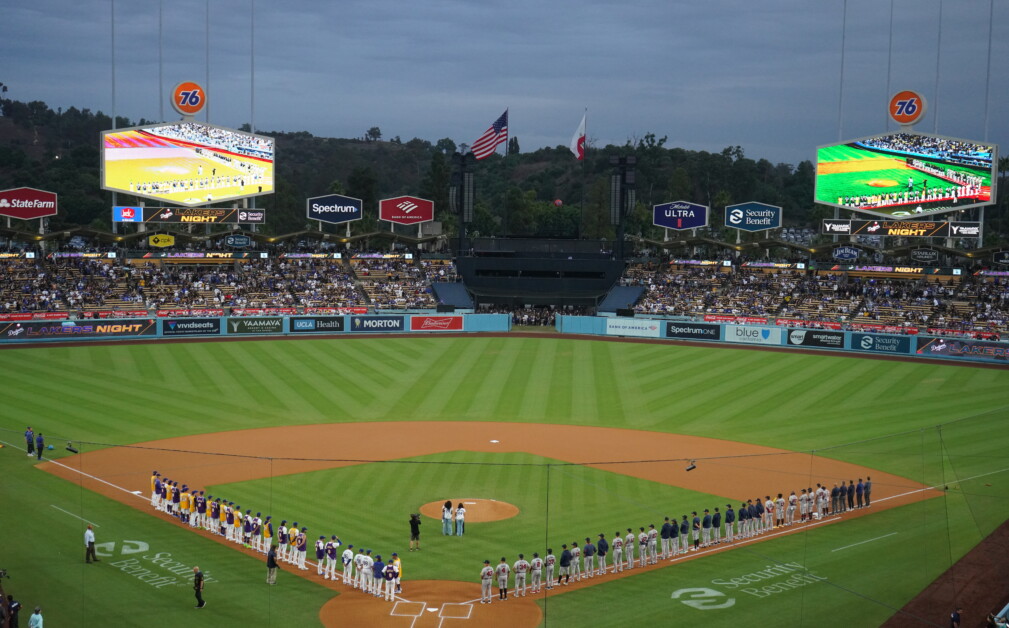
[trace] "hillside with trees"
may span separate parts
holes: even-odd
[[[508,155],[496,155],[475,164],[476,202],[471,234],[571,238],[611,238],[615,235],[609,221],[610,157],[634,155],[637,160],[637,203],[628,217],[627,235],[661,239],[661,231],[651,225],[651,205],[676,200],[687,200],[712,207],[712,228],[719,230],[724,205],[756,200],[783,207],[786,225],[816,227],[821,218],[833,216],[833,208],[813,205],[814,166],[809,160],[794,165],[747,157],[740,146],[730,146],[717,153],[669,147],[669,138],[650,133],[622,144],[588,149],[585,161],[577,162],[565,146],[520,153],[520,138],[510,138]],[[457,218],[447,210],[456,141],[446,137],[439,140],[383,138],[380,126],[365,130],[359,138],[324,138],[302,131],[255,131],[276,138],[276,193],[254,201],[268,211],[268,224],[259,230],[277,234],[318,227],[305,220],[305,198],[335,192],[364,199],[366,218],[354,228],[368,231],[380,228],[375,218],[378,199],[409,193],[431,199],[447,234],[457,232]],[[60,195],[60,215],[50,219],[50,229],[81,225],[109,231],[112,194],[100,189],[99,133],[112,127],[110,116],[87,109],[52,109],[40,101],[0,100],[0,189],[25,186],[55,191]],[[986,231],[992,239],[1009,233],[1005,194],[1000,195],[997,208],[986,210]],[[150,120],[118,118],[116,128],[154,123]],[[1000,184],[1006,184],[1007,159],[1000,160]],[[132,204],[135,199],[119,194],[119,204]]]

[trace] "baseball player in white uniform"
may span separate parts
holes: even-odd
[[[570,568],[571,580],[578,581],[582,579],[581,568],[581,550],[576,540],[572,545],[570,550],[571,556],[571,566]]]
[[[553,552],[552,548],[548,548],[546,557],[544,561],[546,570],[546,589],[554,589],[554,576],[557,559]]]
[[[635,536],[631,528],[628,528],[624,541],[624,550],[626,558],[626,563],[627,569],[634,569],[634,552]]]
[[[542,581],[542,573],[544,562],[542,558],[540,558],[538,553],[534,553],[532,561],[530,561],[531,577],[531,588],[533,593],[536,594],[541,591]]]
[[[499,599],[503,600],[507,600],[507,587],[510,568],[506,561],[506,557],[502,557],[500,562],[495,569],[495,573],[497,577],[499,592]]]
[[[785,525],[792,525],[794,522],[794,515],[796,510],[798,498],[793,490],[789,497],[788,507],[786,511],[786,520]]]
[[[354,557],[353,546],[351,543],[342,553],[343,572],[342,577],[343,584],[347,585],[352,584],[354,575]]]
[[[647,543],[649,563],[652,564],[656,564],[658,559],[658,545],[659,533],[655,528],[654,524],[650,524],[647,533]]]
[[[519,554],[518,560],[513,564],[515,584],[514,591],[516,597],[525,596],[527,591],[527,574],[530,568],[530,563],[524,559],[524,554]]]
[[[611,544],[613,553],[614,573],[624,571],[623,554],[623,547],[624,541],[619,531],[617,531]]]

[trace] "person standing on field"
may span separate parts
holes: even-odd
[[[725,519],[726,542],[730,543],[734,543],[734,532],[733,528],[736,517],[735,513],[730,502],[726,504]]]
[[[452,535],[453,531],[452,526],[452,517],[453,509],[451,501],[446,501],[442,510],[442,529],[443,535]]]
[[[494,577],[494,570],[490,565],[490,561],[485,559],[483,567],[480,573],[481,591],[481,604],[490,604],[492,601],[491,594],[491,590]]]
[[[30,457],[34,454],[34,440],[35,436],[34,432],[30,426],[26,426],[26,431],[24,435],[26,440],[26,446],[27,456]]]
[[[278,568],[277,557],[276,553],[277,547],[276,545],[270,545],[267,555],[266,564],[268,569],[268,573],[266,581],[267,585],[276,585],[276,576]]]
[[[502,557],[495,571],[497,576],[499,592],[499,598],[502,600],[507,600],[507,587],[510,568],[505,557]]]
[[[606,560],[607,562],[607,555],[609,551],[609,545],[603,533],[598,534],[599,538],[596,544],[597,554],[597,559],[598,575],[604,575],[607,570]]]
[[[864,492],[865,506],[868,507],[871,505],[871,477],[867,475],[866,480],[864,486]]]
[[[463,503],[460,501],[455,511],[455,536],[463,536],[465,525],[465,518],[466,510]]]
[[[519,553],[518,559],[513,565],[515,586],[514,587],[515,597],[526,596],[527,590],[527,574],[530,568],[529,562],[524,559],[524,554]]]
[[[206,606],[206,602],[204,600],[202,595],[204,588],[204,576],[199,567],[195,565],[193,569],[194,575],[194,579],[193,586],[197,603],[196,608],[200,609]]]
[[[627,534],[624,539],[624,549],[626,561],[626,569],[634,569],[634,547],[636,538],[631,528],[627,528]]]
[[[99,560],[96,555],[95,542],[95,535],[93,531],[93,527],[90,523],[85,531],[84,538],[86,550],[86,563],[99,562]]]
[[[419,514],[411,514],[409,523],[410,525],[410,551],[420,550],[420,530],[421,520]]]
[[[554,576],[557,560],[553,552],[552,548],[548,548],[546,557],[544,560],[546,572],[546,589],[554,589]]]
[[[621,572],[624,570],[623,554],[623,544],[624,542],[620,532],[616,531],[612,542],[613,554],[614,573]]]
[[[37,460],[41,460],[44,447],[44,438],[43,433],[39,432],[36,437],[36,450]]]
[[[542,583],[542,574],[544,562],[542,558],[540,558],[538,553],[534,552],[532,561],[530,561],[531,584],[531,588],[534,595],[541,591]]]

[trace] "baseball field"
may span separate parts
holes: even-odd
[[[1009,370],[840,356],[549,337],[423,337],[26,346],[1,350],[0,482],[3,586],[29,609],[40,604],[52,626],[215,626],[245,622],[281,626],[621,626],[681,621],[734,627],[747,618],[784,625],[880,626],[1007,519]],[[489,606],[479,604],[478,574],[485,558],[493,564],[596,538],[725,505],[871,475],[873,506],[616,574]],[[337,534],[345,544],[403,557],[403,595],[390,604],[284,564],[276,587],[266,586],[263,556],[180,524],[150,508],[149,482],[152,470],[257,512],[307,527],[309,540]],[[442,536],[438,512],[445,499],[470,504],[465,536]],[[25,455],[23,434],[29,424],[53,446],[41,463]],[[84,564],[83,531],[94,524],[101,563]],[[205,609],[193,609],[192,566],[206,573]],[[408,551],[408,517],[422,512],[421,552]],[[902,625],[941,625],[946,619],[903,612]],[[950,600],[967,595],[951,582]]]

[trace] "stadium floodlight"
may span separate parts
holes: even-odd
[[[694,470],[696,467],[696,462],[695,460],[691,460],[689,464],[686,468],[687,473],[688,472]]]

